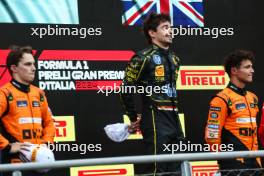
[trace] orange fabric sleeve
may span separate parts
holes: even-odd
[[[225,123],[225,120],[228,115],[228,109],[227,105],[224,100],[218,97],[214,97],[211,101],[210,104],[207,123],[205,130],[205,139],[206,143],[210,145],[210,149],[213,151],[215,151],[220,148],[219,146],[221,143],[221,139],[222,129]]]
[[[7,107],[7,100],[6,96],[4,92],[0,91],[0,120],[3,120],[1,119],[4,112],[6,111]],[[4,128],[1,122],[0,129],[0,150],[4,149],[9,143],[9,141],[3,136],[2,136],[1,132],[1,128]]]

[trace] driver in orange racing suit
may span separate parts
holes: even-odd
[[[232,145],[235,151],[249,151],[258,150],[257,129],[256,119],[258,111],[258,99],[255,94],[250,92],[245,89],[246,84],[252,82],[253,73],[254,73],[252,62],[254,57],[251,52],[242,50],[237,50],[226,57],[224,65],[225,66],[225,70],[228,74],[230,78],[230,82],[226,88],[220,92],[211,100],[205,134],[205,140],[210,145],[212,150],[222,149],[224,151],[221,144],[225,144],[225,147]],[[253,158],[238,158],[232,160],[218,161],[221,170],[226,169],[247,169],[260,167],[260,163],[259,159]]]
[[[42,90],[32,85],[31,83],[34,79],[36,69],[31,47],[16,47],[12,49],[7,58],[7,68],[12,76],[12,80],[4,85],[0,89],[0,148],[2,155],[2,163],[14,163],[21,162],[18,156],[18,153],[21,148],[27,146],[27,143],[38,144],[43,144],[54,141],[55,129],[51,113],[48,106],[47,100]],[[25,175],[31,175],[30,173]]]

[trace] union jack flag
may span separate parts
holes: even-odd
[[[203,7],[202,0],[120,0],[123,2],[124,12],[122,16],[122,24],[127,25],[142,25],[145,18],[152,12],[169,14],[172,20],[172,25],[175,26],[181,25],[183,26],[200,27],[204,27]]]

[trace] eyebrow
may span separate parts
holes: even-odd
[[[35,61],[31,61],[33,62],[30,61],[23,63],[27,65],[30,64],[35,64]]]
[[[162,28],[165,27],[172,27],[170,25],[166,24],[165,24],[161,26]]]
[[[249,65],[245,65],[242,67],[253,67],[253,64],[247,64]]]

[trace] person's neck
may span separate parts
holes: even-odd
[[[241,88],[236,86],[231,80],[227,86],[229,88],[238,94],[243,96],[247,94],[247,92],[245,88]]]
[[[235,86],[239,88],[244,89],[246,85],[245,83],[237,79],[236,77],[232,77],[230,80]]]
[[[152,41],[152,43],[160,48],[165,49],[163,50],[168,50],[169,49],[169,45],[166,45],[156,41]]]
[[[17,88],[18,89],[24,92],[29,92],[30,88],[29,90],[30,84],[27,85],[27,84],[22,83],[19,81],[13,78],[11,81],[11,84]]]
[[[20,77],[19,77],[15,74],[12,75],[13,80],[14,80],[21,84],[28,86],[30,85],[30,83],[22,80],[21,81]]]

